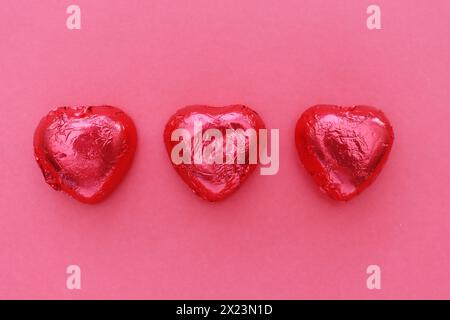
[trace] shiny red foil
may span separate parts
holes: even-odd
[[[60,190],[80,201],[86,203],[96,203],[106,198],[123,178],[130,167],[135,152],[137,141],[136,129],[133,122],[124,112],[117,108],[109,106],[92,106],[90,107],[61,107],[53,110],[41,120],[35,132],[34,139],[34,151],[36,160],[41,169],[46,182],[56,190]]]
[[[195,164],[193,160],[191,164],[174,164],[170,158],[172,149],[179,141],[171,141],[171,136],[173,131],[178,128],[183,128],[189,131],[192,137],[194,137],[194,124],[197,120],[202,123],[202,132],[212,128],[217,129],[221,132],[224,138],[223,154],[225,159],[225,140],[226,129],[240,129],[245,130],[253,127],[258,133],[260,129],[266,128],[258,113],[247,107],[242,105],[235,105],[223,107],[215,107],[199,105],[194,105],[178,110],[175,114],[171,116],[166,125],[164,133],[164,140],[169,157],[175,169],[184,181],[197,195],[206,200],[211,201],[217,201],[225,198],[239,188],[246,179],[255,169],[257,165],[248,163],[248,141],[246,141],[246,162],[242,164],[238,164],[235,158],[234,164],[221,164],[215,163],[209,164],[205,163],[199,164]],[[202,142],[202,150],[209,142]],[[193,138],[191,143],[194,144]]]
[[[312,176],[321,189],[332,198],[336,200],[349,200],[361,192],[374,181],[385,163],[391,150],[394,138],[393,129],[389,121],[381,111],[369,106],[361,106],[343,107],[331,105],[319,105],[310,108],[303,113],[297,123],[295,135],[296,144],[301,161],[306,169]]]

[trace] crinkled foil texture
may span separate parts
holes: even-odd
[[[296,141],[301,161],[305,167],[323,191],[336,200],[348,200],[359,193],[375,179],[384,164],[391,149],[394,137],[392,127],[384,114],[373,107],[363,106],[344,107],[325,105],[321,105],[310,108],[303,113],[297,124],[296,133]]]
[[[116,168],[120,166],[121,160],[126,158],[131,159],[135,150],[135,142],[131,137],[135,136],[135,132],[131,135],[127,134],[129,130],[134,130],[133,126],[126,125],[132,121],[118,108],[107,106],[98,107],[60,107],[50,112],[41,122],[35,134],[35,153],[36,159],[42,171],[47,183],[57,190],[70,191],[82,198],[88,199],[94,197],[100,198],[111,190],[104,188],[114,176]]]
[[[237,160],[237,152],[233,154],[233,159],[232,163],[227,163],[226,158],[226,133],[227,129],[242,130],[255,129],[257,133],[259,129],[265,128],[264,124],[259,116],[256,112],[245,106],[241,105],[236,105],[219,108],[195,105],[181,109],[170,118],[165,128],[164,138],[169,157],[172,149],[178,142],[171,141],[171,135],[174,130],[180,128],[185,129],[190,132],[191,138],[192,151],[195,147],[194,134],[194,123],[202,123],[202,134],[209,129],[215,129],[220,131],[223,137],[223,163],[214,163],[213,159],[202,159],[202,164],[196,164],[192,155],[190,164],[181,163],[173,166],[182,178],[193,190],[196,194],[205,199],[211,201],[221,200],[230,194],[235,190],[243,183],[250,173],[254,171],[256,164],[251,164],[248,162],[249,156],[249,140],[244,141],[245,145],[245,155],[246,163],[240,165]],[[198,139],[202,146],[196,146],[203,150],[211,142]],[[234,139],[234,150],[238,150],[237,139]],[[213,152],[211,158],[217,157]]]

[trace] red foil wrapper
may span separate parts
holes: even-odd
[[[255,170],[257,163],[249,163],[249,141],[245,140],[245,163],[237,163],[237,153],[233,153],[233,164],[226,162],[226,129],[239,129],[246,130],[252,128],[257,132],[266,127],[259,115],[248,107],[241,105],[235,105],[223,107],[214,107],[198,105],[182,108],[171,116],[166,125],[164,133],[164,140],[169,157],[176,171],[187,185],[200,197],[209,201],[217,201],[223,199],[239,188],[251,173]],[[202,134],[209,129],[215,129],[223,135],[223,152],[218,156],[223,158],[223,163],[208,163],[208,159],[203,159],[202,163],[195,163],[194,156],[194,150],[196,143],[201,151],[214,140],[194,142],[195,130],[195,123],[202,125]],[[191,153],[188,157],[192,163],[173,163],[172,152],[179,141],[172,141],[172,133],[178,129],[184,129],[190,136]],[[234,148],[238,149],[237,138],[234,142]],[[210,156],[216,157],[217,153]]]
[[[361,106],[343,107],[331,105],[319,105],[310,108],[303,113],[297,123],[295,135],[296,144],[301,162],[322,190],[332,198],[336,200],[348,200],[360,193],[373,182],[385,164],[393,144],[394,136],[392,127],[388,119],[381,111],[369,106]]]
[[[41,169],[46,182],[56,190],[60,190],[80,201],[86,203],[96,203],[106,198],[123,178],[128,170],[134,157],[137,141],[136,129],[132,120],[124,112],[117,108],[109,106],[92,106],[90,107],[60,107],[53,110],[41,120],[35,132],[34,139],[34,151],[36,160]]]

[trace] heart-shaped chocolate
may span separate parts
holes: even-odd
[[[109,106],[93,106],[89,107],[60,107],[53,110],[41,120],[35,132],[34,139],[34,149],[35,157],[47,183],[57,190],[61,190],[78,200],[85,203],[96,203],[106,198],[123,178],[130,167],[135,152],[137,141],[136,129],[132,120],[124,112],[117,108]]]
[[[374,180],[381,170],[389,155],[394,139],[393,129],[389,121],[381,111],[369,106],[362,106],[344,107],[329,105],[319,105],[310,108],[303,113],[297,123],[295,135],[296,146],[302,163],[306,169],[312,176],[321,189],[332,198],[338,200],[349,200],[364,190]]]
[[[238,188],[256,168],[257,164],[250,161],[250,152],[252,147],[247,136],[234,135],[229,132],[245,131],[252,128],[256,133],[265,128],[263,121],[256,112],[243,105],[235,105],[223,107],[214,107],[198,105],[182,108],[171,116],[166,125],[164,133],[164,141],[171,161],[175,169],[181,177],[198,196],[209,201],[217,201],[226,197]],[[245,162],[238,161],[239,149],[241,154],[245,156]],[[205,157],[206,149],[211,149],[210,155]],[[210,147],[213,142],[215,144],[214,148]]]

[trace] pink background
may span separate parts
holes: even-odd
[[[0,4],[0,298],[296,298],[450,298],[450,172],[449,167],[450,1],[377,1],[382,10],[382,31],[369,31],[366,27],[366,8],[372,1],[348,0],[282,0],[102,1],[77,0],[82,9],[82,31],[68,31],[65,25],[67,1],[2,0]],[[208,203],[193,195],[171,167],[163,145],[162,134],[166,120],[179,107],[199,103],[218,106],[239,103],[247,104],[259,112],[268,127],[281,129],[280,172],[274,176],[253,175],[237,193],[221,203]],[[82,204],[47,187],[32,155],[32,136],[39,119],[57,105],[88,105],[110,104],[121,107],[136,121],[140,140],[136,160],[126,179],[106,202],[93,206]],[[322,195],[299,164],[292,137],[296,119],[308,106],[319,103],[373,105],[383,109],[393,123],[396,138],[391,156],[380,176],[369,189],[349,203],[336,203]],[[82,268],[82,291],[67,291],[65,268],[72,263]],[[366,289],[366,266],[376,264],[382,268],[382,291]]]

